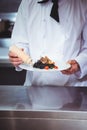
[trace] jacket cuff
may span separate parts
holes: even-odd
[[[22,71],[23,69],[18,66],[19,67],[15,67],[15,70],[18,71]]]
[[[83,78],[87,73],[87,63],[86,62],[87,56],[83,55],[85,56],[81,55],[75,58],[75,59],[79,65],[80,67],[80,71],[76,72],[75,75],[75,76],[79,79]]]

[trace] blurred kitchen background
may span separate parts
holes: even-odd
[[[24,70],[20,72],[16,72],[14,67],[13,67],[9,61],[8,57],[8,53],[9,47],[11,44],[11,35],[13,27],[15,22],[18,9],[19,5],[21,1],[22,0],[0,0],[0,85],[21,85],[23,84],[25,79],[26,71]]]
[[[32,86],[32,89],[24,86],[23,85],[25,79],[26,73],[25,69],[19,72],[16,72],[14,67],[11,64],[8,57],[9,46],[11,45],[11,36],[12,30],[14,26],[19,5],[21,1],[22,0],[0,0],[0,130],[50,130],[87,130],[87,87],[85,88],[74,88],[72,87],[67,89],[67,86],[66,88],[62,88],[62,91],[72,94],[71,96],[75,94],[76,94],[76,98],[75,96],[73,103],[64,104],[57,110],[51,110],[53,107],[49,110],[49,106],[47,110],[48,111],[44,110],[34,109],[32,111],[32,104],[30,98],[30,93],[35,89],[36,91],[36,86]],[[45,97],[46,101],[49,105],[49,100]],[[36,97],[36,103],[40,99]],[[61,87],[57,88],[58,93],[60,89],[60,88]],[[63,94],[62,95],[63,100],[65,98]],[[67,95],[68,100],[70,96]],[[54,86],[52,88],[56,89]],[[45,98],[42,98],[42,102],[43,100]],[[48,87],[50,86],[45,86]],[[38,90],[41,88],[37,89]]]

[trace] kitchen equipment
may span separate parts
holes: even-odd
[[[7,38],[11,37],[12,30],[14,25],[14,22],[7,19],[8,20],[5,20],[1,19],[0,22],[0,37],[3,38]]]

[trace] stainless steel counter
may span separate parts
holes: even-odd
[[[9,49],[7,48],[1,47],[0,50],[0,64],[4,63],[5,64],[9,64],[10,63],[8,55]]]
[[[31,89],[24,86],[0,86],[0,130],[40,130],[80,130],[87,130],[87,94],[86,92],[87,88],[70,88],[69,87],[68,92],[77,92],[77,96],[76,100],[71,103],[67,104],[64,105],[64,106],[57,110],[41,109],[32,109],[32,105],[27,92],[27,91]],[[79,93],[81,96],[81,98],[78,98]]]

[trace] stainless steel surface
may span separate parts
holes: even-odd
[[[28,98],[26,94],[26,88],[22,86],[6,86],[8,85],[4,86],[3,85],[1,86],[0,87],[0,110],[13,110],[22,109],[22,107],[25,111],[25,109],[29,109],[30,105],[29,107],[29,102]]]
[[[8,54],[9,52],[9,48],[5,46],[1,47],[0,48],[0,66],[5,65],[11,65]]]
[[[9,47],[11,44],[11,39],[9,38],[1,38],[0,41],[0,48],[9,48]]]
[[[59,110],[33,110],[32,107],[31,103],[27,94],[27,87],[23,86],[0,86],[0,130],[38,130],[76,130],[87,130],[87,97],[86,92],[87,88],[78,88],[80,89],[73,88],[69,88],[73,91],[74,90],[78,90],[78,93],[81,93],[83,99],[78,101],[81,102],[81,107],[80,105],[78,109],[75,108],[76,104],[74,101],[72,106],[71,108],[69,104],[67,104],[65,109],[60,108]],[[78,107],[78,104],[77,105]]]
[[[7,64],[7,63],[11,64],[10,63],[8,55],[9,49],[7,48],[0,48],[0,64],[3,63]]]
[[[13,130],[25,130],[23,129],[30,130],[87,130],[87,119],[86,117],[85,119],[85,114],[86,116],[87,114],[86,112],[80,113],[82,112],[77,113],[79,112],[74,112],[60,111],[54,112],[56,111],[47,112],[49,111],[43,112],[45,111],[33,111],[35,112],[31,111],[25,111],[27,112],[21,111],[22,112],[18,111],[16,112],[10,111],[12,112],[2,112],[3,116],[5,113],[5,117],[2,116],[1,118],[0,116],[0,125],[1,123],[0,128],[2,130],[2,129],[5,130],[3,129],[10,130],[8,129]],[[82,117],[80,116],[84,117],[84,118],[80,119],[82,118],[79,119],[79,117]],[[68,117],[70,116],[71,118]],[[6,115],[7,113],[7,117]],[[0,115],[1,116],[1,114]]]
[[[6,19],[13,21],[17,20],[16,19],[17,12],[11,12],[7,13],[0,13],[0,19],[1,19],[8,20]]]

